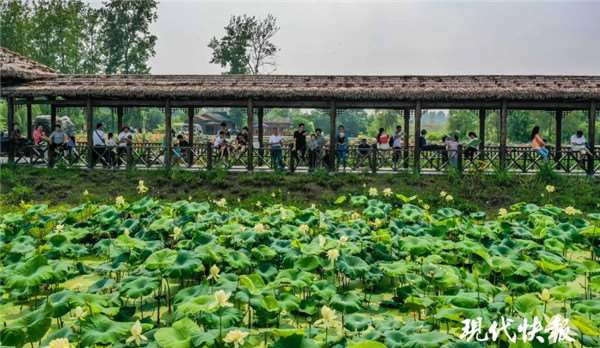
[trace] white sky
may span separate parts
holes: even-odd
[[[281,28],[274,41],[281,49],[276,58],[278,74],[548,74],[600,74],[600,1],[577,2],[569,0],[551,2],[545,1],[499,1],[495,2],[469,1],[331,1],[327,0],[249,1],[160,0],[158,20],[151,28],[158,37],[156,56],[150,61],[153,74],[186,74],[221,73],[221,66],[209,63],[211,52],[207,45],[212,36],[221,36],[230,16],[245,14],[263,17],[268,13],[275,15]]]

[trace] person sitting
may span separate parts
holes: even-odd
[[[582,155],[588,154],[592,154],[588,148],[587,142],[585,137],[583,131],[579,130],[575,133],[577,134],[572,135],[570,139],[571,151],[575,152]]]
[[[131,153],[132,139],[132,134],[128,126],[123,126],[117,137],[118,144],[117,149],[117,165],[118,167],[121,163],[123,161],[127,162],[129,157]],[[123,157],[126,157],[124,161]]]
[[[473,160],[475,154],[478,150],[479,145],[480,141],[475,133],[471,131],[471,132],[468,133],[468,138],[469,138],[465,146],[466,147],[464,152],[467,159],[472,160]]]
[[[44,134],[43,126],[39,125],[34,129],[33,133],[33,137],[34,145],[40,145],[40,143],[46,139],[45,132]]]
[[[103,166],[106,167],[107,165],[106,142],[104,138],[105,136],[103,129],[103,123],[98,123],[93,133],[92,138],[93,148],[91,162],[91,167],[95,167],[96,164],[99,159],[101,160]]]
[[[544,161],[547,161],[548,159],[549,152],[547,148],[544,140],[539,133],[540,133],[540,127],[536,125],[536,126],[533,127],[530,138],[532,142],[532,148],[541,156]]]
[[[113,169],[116,165],[116,157],[117,143],[113,133],[109,132],[107,136],[106,145],[106,158],[108,165]]]
[[[50,166],[53,166],[55,159],[56,155],[64,151],[64,146],[67,140],[67,135],[62,129],[61,124],[56,124],[53,132],[49,136],[49,143],[50,141],[49,150],[49,160]]]
[[[228,151],[228,145],[225,131],[221,130],[218,135],[214,140],[213,145],[214,148],[217,152],[217,156],[222,159],[224,164],[227,165]]]
[[[402,155],[403,138],[402,133],[402,129],[400,125],[399,124],[396,128],[395,134],[393,136],[390,141],[393,151],[393,170],[396,171],[398,170],[398,163]]]
[[[371,161],[370,156],[371,146],[367,143],[367,139],[363,138],[362,138],[358,146],[357,151],[358,158],[357,159],[356,168],[362,167],[366,162],[370,168],[371,164]]]
[[[422,129],[420,133],[421,134],[418,139],[419,149],[422,150],[427,150],[428,148],[427,140],[426,139],[427,131],[426,129]]]

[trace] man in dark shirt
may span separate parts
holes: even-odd
[[[424,150],[428,148],[427,142],[426,139],[427,131],[428,130],[425,129],[421,130],[421,134],[419,137],[419,148],[422,150]]]
[[[305,161],[306,147],[307,147],[306,138],[305,125],[302,123],[300,123],[297,130],[293,134],[294,140],[294,144],[292,152],[292,156],[294,160],[295,168],[301,161],[303,162]]]

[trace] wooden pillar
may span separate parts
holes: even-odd
[[[118,106],[117,109],[117,127],[116,134],[117,134],[122,130],[123,126],[123,106]]]
[[[417,101],[415,109],[414,135],[415,140],[414,153],[414,170],[416,173],[420,173],[420,150],[421,152],[419,141],[420,134],[421,128],[421,117],[422,115],[421,102]]]
[[[8,139],[9,139],[8,144],[8,163],[14,163],[15,153],[15,145],[13,137],[15,127],[15,123],[14,112],[15,114],[14,97],[7,97],[7,117]]]
[[[479,112],[479,137],[480,141],[479,148],[479,159],[483,161],[485,158],[485,140],[486,118],[486,109],[480,109]]]
[[[188,142],[191,147],[193,145],[194,135],[194,130],[195,132],[194,125],[194,114],[195,110],[194,107],[189,107],[187,111],[188,111]]]
[[[330,132],[329,155],[329,163],[328,163],[330,171],[335,171],[335,149],[336,143],[335,145],[336,131],[336,118],[337,114],[336,105],[333,99],[330,104]]]
[[[28,98],[26,107],[27,113],[27,134],[26,136],[28,140],[32,140],[33,138],[33,121],[32,108],[32,104],[33,98]]]
[[[588,137],[587,141],[590,148],[592,155],[588,156],[589,160],[588,161],[588,167],[587,169],[588,175],[594,175],[595,147],[595,134],[597,106],[596,102],[592,101],[590,104],[588,114]]]
[[[253,171],[254,167],[253,158],[254,151],[253,153],[254,127],[254,105],[253,100],[249,97],[247,107],[247,113],[248,135],[248,144],[247,148],[248,154],[248,160],[247,167],[248,171]]]
[[[170,100],[167,99],[165,103],[165,168],[170,169],[172,162],[172,136],[171,132],[172,132],[171,122],[172,120]]]
[[[410,109],[406,108],[408,109],[404,109],[404,134],[403,145],[404,149],[403,158],[404,156],[403,164],[404,168],[408,168],[409,165],[408,160],[408,156],[409,152],[408,151],[409,143],[410,111]]]
[[[88,162],[88,166],[90,169],[94,163],[93,157],[94,159],[93,138],[93,108],[90,97],[86,102],[86,109],[85,115],[86,113],[87,136],[87,142]]]
[[[506,160],[507,135],[507,118],[508,114],[507,105],[506,101],[503,101],[500,112],[500,144],[499,148],[500,154],[499,153],[500,165],[500,169],[505,169],[507,165]]]
[[[57,107],[56,105],[52,103],[50,106],[50,130],[49,128],[50,133],[53,131],[55,126],[57,122],[56,120],[57,116]]]
[[[555,139],[555,160],[556,160],[558,165],[560,165],[558,162],[560,160],[561,154],[562,142],[561,138],[562,132],[563,110],[556,110],[555,113],[555,119],[556,125],[555,132],[556,130]]]
[[[264,108],[260,107],[258,109],[258,136],[259,152],[258,165],[261,166],[263,165],[264,147],[263,141],[264,133],[263,116],[264,118]]]

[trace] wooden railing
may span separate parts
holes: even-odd
[[[225,151],[214,148],[209,142],[185,147],[171,147],[171,163],[167,163],[167,148],[162,143],[136,143],[128,147],[95,147],[90,154],[86,142],[80,142],[74,147],[60,147],[51,152],[47,145],[31,145],[27,144],[16,147],[15,156],[15,164],[79,167],[134,168],[157,168],[166,166],[207,170],[218,168],[240,171],[247,169],[249,157],[246,149],[239,151],[231,148]],[[461,171],[492,171],[503,167],[508,171],[520,173],[534,173],[548,165],[558,172],[576,174],[600,174],[600,145],[587,154],[571,150],[564,146],[559,153],[552,148],[546,161],[538,153],[527,146],[507,146],[505,156],[505,164],[501,163],[500,147],[496,145],[488,145],[482,151],[466,151],[459,147],[459,151],[452,153],[441,147],[428,147],[420,150],[420,172],[445,172],[452,168]],[[414,171],[415,148],[411,145],[407,148],[382,150],[372,147],[359,149],[356,145],[350,145],[345,152],[335,153],[335,170],[342,172],[375,172]],[[260,170],[309,171],[329,168],[329,149],[324,148],[317,152],[307,150],[303,153],[294,151],[288,146],[281,148],[279,156],[277,151],[267,145],[262,148],[253,148],[253,169]],[[282,160],[276,164],[278,155]]]

